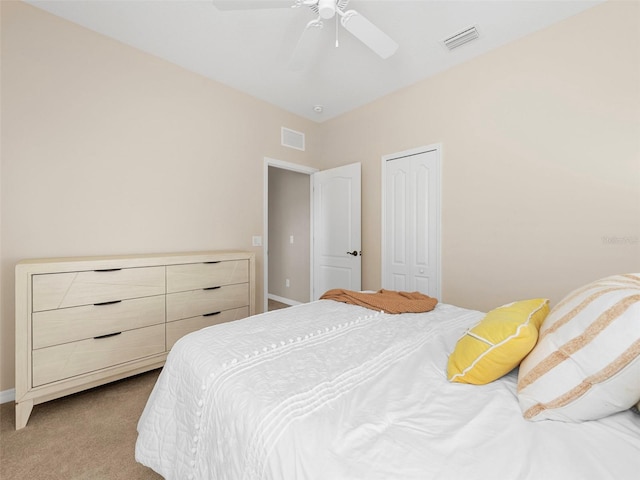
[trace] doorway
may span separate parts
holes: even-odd
[[[268,311],[269,298],[286,304],[293,305],[317,299],[325,291],[332,288],[361,289],[361,168],[359,163],[342,166],[322,171],[265,157],[264,170],[264,224],[263,228],[264,278],[264,311]],[[294,273],[293,265],[298,267],[295,282],[301,286],[293,299]],[[289,189],[298,191],[297,195],[290,195]],[[283,271],[281,267],[287,265],[289,270]],[[295,245],[301,247],[294,253]],[[294,181],[300,184],[293,186]],[[292,207],[292,203],[300,204]],[[306,275],[308,280],[301,278]]]
[[[289,306],[307,302],[311,299],[312,231],[312,176],[318,169],[267,158],[265,158],[265,194],[264,231],[264,312],[284,305]]]
[[[293,305],[308,302],[310,289],[311,225],[310,217],[311,207],[309,175],[302,173],[271,166],[268,173],[268,185],[269,189],[267,247],[269,258],[268,285],[269,309],[273,310],[274,301],[280,304]]]

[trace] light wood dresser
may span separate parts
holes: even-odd
[[[239,319],[255,314],[255,256],[252,252],[230,251],[210,251],[132,256],[87,257],[25,260],[16,264],[16,430],[25,427],[34,405],[162,366],[170,349],[179,338],[193,331],[215,324]]]

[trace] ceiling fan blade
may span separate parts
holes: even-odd
[[[385,59],[394,54],[399,45],[385,33],[363,16],[354,10],[349,10],[342,15],[341,22],[344,28],[361,41],[382,58]]]
[[[309,59],[314,58],[320,43],[320,34],[323,25],[321,21],[317,19],[309,22],[302,33],[297,42],[289,59],[287,69],[293,71],[298,71],[302,70],[307,66]]]
[[[234,10],[250,10],[280,8],[290,8],[295,4],[295,0],[212,0],[212,4],[219,10],[223,11]]]

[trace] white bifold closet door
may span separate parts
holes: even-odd
[[[402,291],[417,291],[440,299],[440,151],[438,147],[429,149],[427,147],[383,157],[383,234],[382,284],[383,288]]]

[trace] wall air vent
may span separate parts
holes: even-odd
[[[461,31],[441,41],[448,50],[452,50],[478,38],[479,34],[477,27],[473,26]]]
[[[305,150],[305,135],[306,134],[283,127],[281,129],[281,145],[291,148],[303,151]]]

